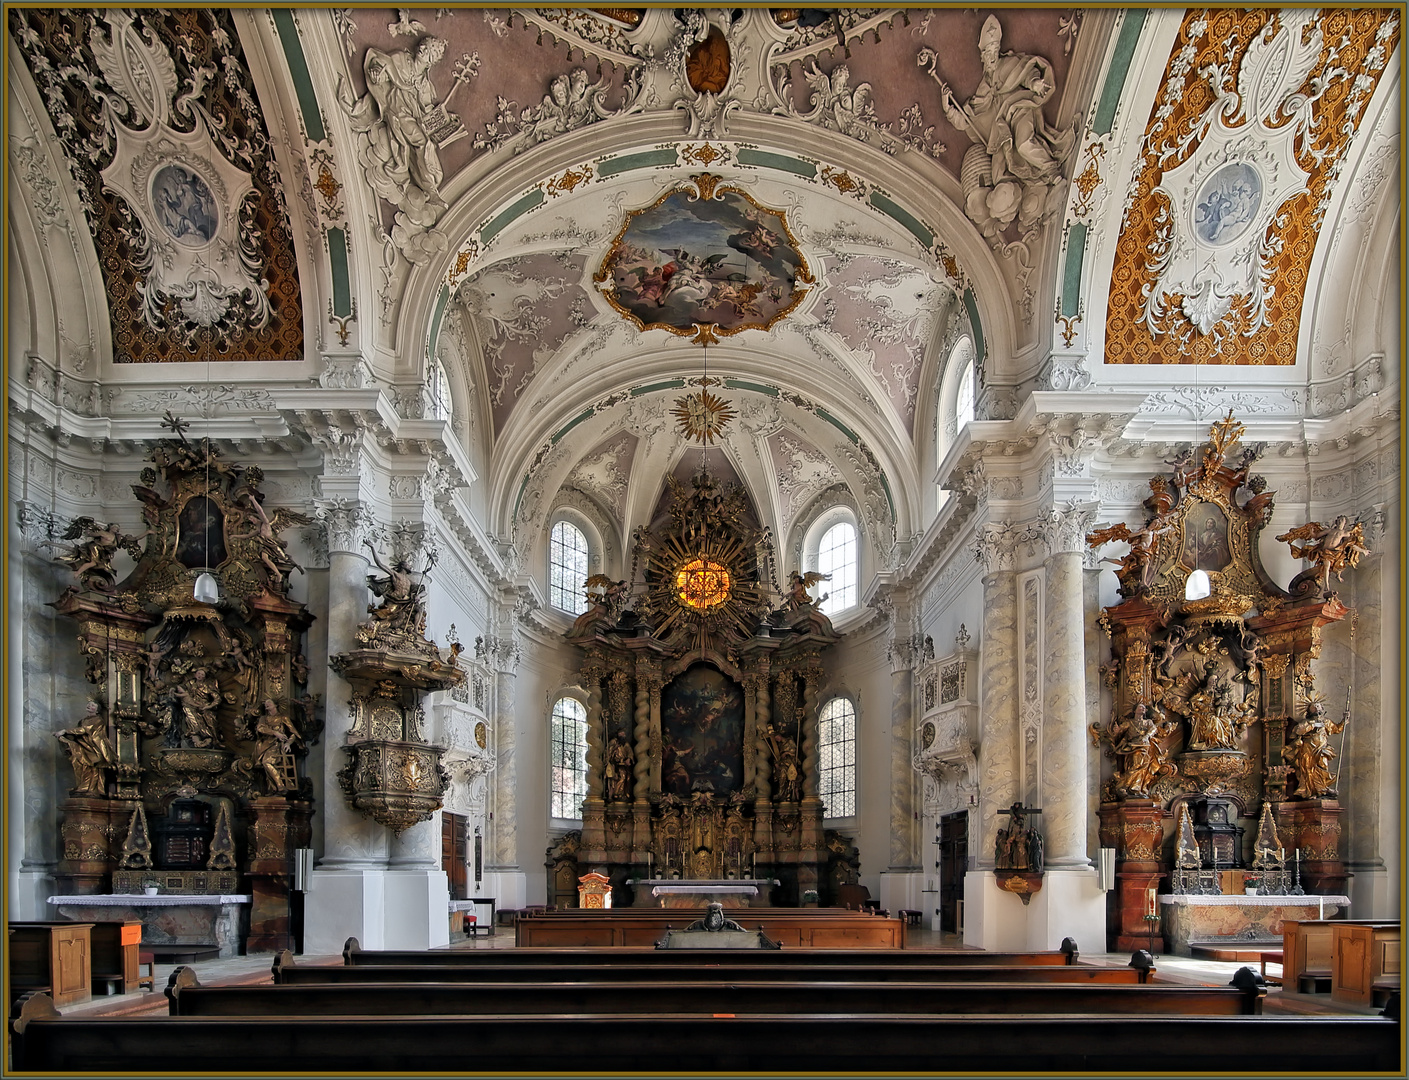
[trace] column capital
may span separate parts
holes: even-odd
[[[973,548],[976,560],[982,563],[986,574],[1015,570],[1015,551],[1017,540],[1017,530],[1010,522],[987,522],[979,526]]]
[[[1094,522],[1100,507],[1100,501],[1083,502],[1073,499],[1061,507],[1050,509],[1041,525],[1047,548],[1050,554],[1082,553],[1087,550],[1085,537]]]
[[[361,556],[364,542],[378,538],[384,531],[368,507],[363,502],[336,497],[331,499],[316,500],[314,515],[320,526],[328,553],[347,553]]]

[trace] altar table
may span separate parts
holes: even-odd
[[[767,906],[767,889],[779,883],[776,879],[687,880],[682,879],[638,879],[634,884],[638,886],[651,885],[651,895],[657,899],[661,907],[699,908],[716,901],[726,907]]]
[[[153,896],[130,894],[51,895],[47,899],[65,919],[91,923],[141,921],[144,945],[212,945],[219,949],[220,959],[241,955],[247,934],[251,895],[198,895],[160,894]]]
[[[1308,920],[1332,917],[1350,905],[1349,897],[1340,895],[1207,895],[1163,894],[1159,896],[1164,934],[1168,950],[1175,955],[1191,956],[1193,947],[1242,947],[1252,951],[1275,948],[1282,945],[1282,920]]]

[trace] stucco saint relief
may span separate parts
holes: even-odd
[[[937,55],[929,49],[922,50],[916,62],[926,65],[940,87],[942,106],[950,123],[973,142],[960,167],[966,213],[987,239],[994,240],[1016,220],[1021,233],[1028,234],[1060,208],[1064,191],[1062,174],[1074,145],[1075,129],[1057,130],[1047,124],[1041,109],[1056,91],[1052,65],[1045,58],[1012,51],[1000,52],[1002,29],[996,17],[988,16],[981,30],[978,45],[984,73],[969,100],[961,105],[946,82],[936,74]]]

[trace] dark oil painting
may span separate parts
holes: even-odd
[[[1221,508],[1213,504],[1203,504],[1193,507],[1185,517],[1183,525],[1184,543],[1180,560],[1186,566],[1207,571],[1222,571],[1232,560],[1228,537],[1228,520]]]
[[[741,686],[711,664],[697,663],[673,680],[662,692],[661,713],[663,752],[662,791],[686,797],[694,790],[709,790],[721,795],[740,790],[743,764],[744,698]]]

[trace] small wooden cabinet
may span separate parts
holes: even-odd
[[[1286,990],[1296,992],[1308,992],[1302,989],[1305,984],[1310,992],[1316,992],[1316,980],[1330,980],[1332,973],[1332,958],[1333,952],[1332,933],[1334,922],[1323,920],[1283,920],[1283,985]]]
[[[10,922],[8,926],[8,960],[12,996],[17,997],[28,990],[43,989],[49,992],[55,1005],[59,1007],[91,1000],[91,923],[55,922]]]

